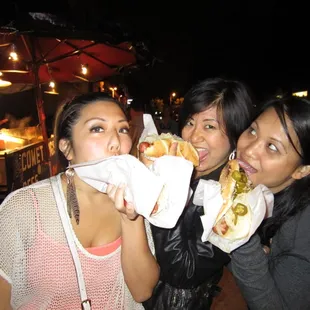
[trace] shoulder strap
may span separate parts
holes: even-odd
[[[69,217],[67,216],[66,209],[61,198],[62,192],[61,184],[57,181],[57,176],[50,178],[54,195],[63,226],[69,247],[74,261],[78,282],[80,292],[81,300],[81,310],[91,310],[91,301],[87,298],[87,294],[81,265],[79,257],[75,243],[72,231],[70,227]]]

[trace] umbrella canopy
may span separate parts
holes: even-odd
[[[33,29],[23,29],[3,27],[0,28],[0,70],[3,74],[4,79],[17,84],[33,85],[36,91],[36,104],[44,141],[48,144],[48,139],[45,122],[45,116],[42,97],[41,85],[50,81],[59,82],[69,82],[82,81],[93,82],[101,80],[124,71],[123,69],[132,67],[136,68],[139,56],[131,43],[125,40],[113,39],[113,35],[104,33],[101,34],[70,29],[64,24],[59,28],[53,19],[47,30],[37,26]],[[12,51],[17,53],[19,59],[14,62],[8,57]],[[33,15],[37,18],[51,21],[50,15]],[[82,72],[82,66],[86,67],[88,71],[85,75]],[[18,73],[15,71],[23,67],[24,73]]]
[[[1,55],[0,62],[0,69],[8,80],[15,83],[35,84],[35,79],[36,69],[37,67],[39,83],[46,83],[52,80],[56,82],[72,82],[80,80],[94,82],[118,73],[122,69],[136,64],[136,57],[129,42],[124,42],[117,45],[111,45],[92,40],[74,39],[62,39],[55,37],[37,37],[31,34],[15,33],[0,35],[0,51]],[[8,58],[11,50],[15,50],[18,55],[18,65],[23,67],[28,73],[20,73],[12,72],[12,63]],[[82,73],[82,66],[86,67],[89,71],[84,76]]]

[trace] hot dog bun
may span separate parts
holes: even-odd
[[[216,222],[220,220],[227,211],[229,209],[230,209],[233,203],[233,195],[235,190],[236,182],[232,177],[232,173],[236,170],[239,171],[239,165],[238,161],[234,159],[229,161],[228,162],[223,169],[220,175],[219,183],[221,184],[221,193],[223,200],[223,204],[217,217],[217,218]]]
[[[239,165],[238,160],[234,159],[229,161],[222,171],[220,177],[219,181],[221,185],[221,192],[223,200],[223,204],[217,217],[215,226],[213,228],[213,232],[227,239],[234,240],[243,238],[247,236],[250,229],[252,217],[251,212],[246,199],[246,194],[251,188],[250,183],[245,175]],[[242,176],[242,182],[236,180],[236,176],[233,178],[234,171],[239,172],[238,176]],[[242,192],[238,187],[242,186]]]
[[[148,136],[142,141],[138,144],[138,148],[141,153],[144,153],[145,156],[150,159],[154,159],[169,154],[169,150],[172,143],[176,142],[178,143],[177,148],[176,156],[182,157],[192,162],[194,166],[199,166],[199,156],[197,150],[193,147],[191,143],[185,141],[180,137],[176,135],[173,135],[169,133],[164,133],[160,135],[152,135]]]

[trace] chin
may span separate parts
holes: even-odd
[[[204,165],[200,165],[198,166],[194,169],[198,172],[203,172],[209,169],[207,168],[209,167],[205,167]]]

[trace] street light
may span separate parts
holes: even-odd
[[[172,97],[173,99],[176,95],[176,94],[174,91],[170,96],[170,106],[172,102]]]
[[[112,92],[112,96],[114,99],[114,94],[117,89],[117,87],[113,87],[115,88],[111,87],[109,88]]]

